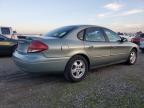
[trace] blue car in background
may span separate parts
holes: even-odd
[[[0,56],[11,56],[15,50],[17,46],[17,40],[11,39],[6,37],[2,35],[0,35]]]

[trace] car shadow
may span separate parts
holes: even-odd
[[[59,82],[60,83],[69,83],[65,78],[63,74],[43,74],[39,73],[35,74],[25,73],[19,70],[20,71],[18,71],[14,73],[2,75],[0,77],[0,82],[3,82],[4,84],[8,84],[21,83],[21,85],[33,85],[47,83],[51,83],[51,82],[55,83]],[[123,63],[121,63],[119,64],[112,65],[106,66],[105,66],[98,68],[90,70],[90,72],[89,72],[87,77],[91,74],[106,74],[111,73],[111,69],[112,71],[115,67],[115,70],[118,70],[116,69],[124,66],[128,66]],[[108,71],[105,71],[106,70]]]
[[[48,82],[51,81],[59,80],[61,83],[61,81],[64,82],[65,80],[63,74],[39,74],[41,73],[37,74],[32,74],[26,73],[19,71],[19,72],[7,75],[0,76],[0,81],[9,82],[23,82],[25,80],[34,81],[38,80],[36,81],[40,80],[38,81],[45,81],[43,82],[48,81]]]
[[[31,83],[39,82],[43,83],[42,82],[44,83],[49,82],[62,82],[60,83],[68,82],[65,78],[63,74],[49,74],[35,73],[37,74],[33,73],[26,73],[19,70],[20,71],[18,71],[14,73],[2,75],[0,77],[0,82],[3,81],[1,82],[10,83],[23,83],[27,82],[27,81]],[[102,70],[107,70],[112,68],[117,67],[121,65],[123,66],[124,65],[122,62],[121,64],[111,65],[98,68],[90,70],[88,74],[88,75],[92,73],[98,74],[102,72],[104,71]]]

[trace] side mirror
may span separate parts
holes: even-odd
[[[122,37],[121,38],[121,42],[128,42],[128,40],[126,38]]]

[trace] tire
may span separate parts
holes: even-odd
[[[84,79],[87,74],[88,70],[88,63],[86,59],[82,56],[78,55],[77,55],[73,57],[72,57],[67,64],[65,70],[64,75],[67,80],[71,82],[78,82]]]
[[[7,54],[11,57],[12,57],[14,52],[16,48],[16,44],[15,46],[13,46],[9,48],[9,53]]]
[[[132,49],[128,58],[127,62],[125,62],[129,65],[134,65],[136,63],[137,59],[137,51],[134,49]]]
[[[141,52],[144,53],[144,49],[141,49]]]

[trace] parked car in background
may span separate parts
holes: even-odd
[[[140,45],[140,41],[143,37],[144,39],[144,33],[137,35],[136,37],[132,38],[131,42],[136,43],[134,44]]]
[[[136,63],[137,57],[138,47],[136,44],[129,42],[117,35],[118,34],[109,29],[102,27],[98,26],[86,25],[74,25],[72,26],[68,26],[59,28],[55,30],[49,32],[45,35],[40,37],[24,37],[20,40],[17,48],[13,55],[13,59],[17,66],[22,70],[26,72],[33,73],[57,73],[59,72],[64,73],[66,79],[73,82],[77,82],[82,80],[86,75],[89,70],[95,68],[103,66],[108,65],[125,62],[130,65],[132,65]]]
[[[119,37],[123,37],[126,38],[130,43],[132,39],[133,38],[135,37],[135,34],[132,34],[128,33],[130,34],[122,33],[117,35],[121,36]]]
[[[12,55],[12,54],[17,46],[17,41],[13,39],[8,38],[2,35],[0,35],[0,56],[8,56]]]
[[[16,31],[14,31],[13,32],[12,27],[0,27],[0,34],[6,37],[12,39],[10,38],[15,39],[17,38],[16,33]]]
[[[144,52],[144,38],[141,38],[140,41],[140,48],[143,54]]]

